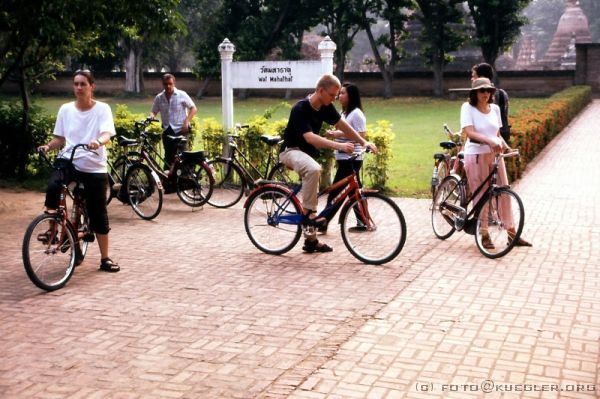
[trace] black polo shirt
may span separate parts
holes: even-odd
[[[311,106],[308,97],[296,103],[291,110],[289,119],[284,134],[284,141],[282,147],[282,152],[285,148],[296,147],[316,159],[319,154],[319,150],[307,142],[304,137],[304,133],[311,132],[319,135],[323,121],[331,125],[335,125],[340,120],[341,116],[332,104],[322,107],[317,111]]]

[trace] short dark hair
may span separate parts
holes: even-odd
[[[493,68],[490,64],[486,63],[480,63],[473,66],[472,69],[477,75],[479,77],[484,77],[490,79],[492,82],[494,79],[494,72]]]
[[[162,81],[163,83],[167,81],[168,80],[172,79],[174,81],[176,80],[174,75],[173,75],[169,73],[165,73],[162,77]]]
[[[73,78],[79,75],[84,76],[87,80],[90,85],[94,84],[95,83],[95,79],[94,76],[90,70],[86,69],[79,69],[75,71],[73,75]]]
[[[348,103],[345,109],[343,109],[344,113],[348,115],[355,109],[357,108],[362,110],[362,106],[361,102],[360,93],[358,87],[352,83],[348,82],[341,85],[345,88],[348,95]]]

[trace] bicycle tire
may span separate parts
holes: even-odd
[[[393,200],[378,192],[364,192],[361,199],[350,202],[349,206],[345,206],[340,215],[342,240],[352,255],[364,263],[378,265],[386,263],[392,260],[401,252],[406,240],[406,222],[400,209]]]
[[[111,202],[112,198],[116,198],[123,203],[127,203],[127,199],[118,194],[124,186],[123,182],[124,183],[129,161],[125,155],[120,155],[111,166],[109,170],[108,177],[109,183],[107,193],[107,205]]]
[[[292,189],[297,185],[301,184],[301,180],[299,174],[293,170],[289,168],[281,162],[278,162],[271,170],[268,176],[268,180],[271,180],[285,183],[286,186]]]
[[[163,190],[159,188],[149,167],[140,163],[138,163],[131,166],[128,170],[125,180],[125,190],[128,201],[135,213],[144,220],[150,220],[155,218],[161,211],[163,200]]]
[[[491,194],[476,215],[476,220],[475,239],[480,252],[485,256],[492,259],[502,257],[511,251],[518,240],[523,230],[525,214],[523,204],[519,196],[513,191],[506,187],[500,187],[492,190]],[[511,223],[516,232],[512,238],[509,234],[509,230]],[[487,234],[488,240],[484,238]]]
[[[191,207],[198,207],[204,205],[210,198],[213,191],[214,181],[211,170],[205,162],[186,162],[181,167],[177,176],[177,195],[183,203]]]
[[[242,197],[247,184],[243,173],[239,167],[231,161],[217,158],[208,162],[211,169],[214,180],[213,189],[211,196],[207,202],[212,206],[219,208],[227,208],[236,204]]]
[[[76,237],[77,243],[76,247],[75,266],[80,265],[84,260],[89,246],[88,235],[92,234],[90,228],[89,218],[85,209],[85,204],[81,202],[80,208],[77,212],[79,219],[77,222],[78,230],[78,234]],[[81,239],[79,236],[80,232],[83,236]]]
[[[247,200],[244,216],[244,222],[246,233],[253,244],[264,253],[279,255],[287,252],[293,248],[301,237],[302,230],[301,225],[302,212],[298,204],[290,199],[291,192],[283,187],[265,186],[254,191]]]
[[[24,236],[22,247],[22,255],[24,267],[28,277],[38,288],[48,291],[52,291],[62,288],[69,280],[73,273],[75,265],[75,254],[76,242],[75,235],[69,225],[56,215],[43,214],[36,217],[29,225]],[[39,239],[48,232],[50,232],[46,239]]]
[[[438,186],[433,199],[431,210],[431,222],[434,233],[439,239],[444,240],[450,237],[455,231],[455,226],[453,216],[452,214],[448,214],[449,211],[442,209],[442,203],[448,203],[456,206],[460,206],[461,200],[460,195],[459,180],[454,176],[447,176]]]

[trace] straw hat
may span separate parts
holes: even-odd
[[[494,92],[496,89],[495,87],[488,78],[485,78],[481,77],[483,78],[478,78],[472,81],[472,83],[471,90],[486,89],[492,89]]]

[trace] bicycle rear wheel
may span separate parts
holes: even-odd
[[[212,175],[208,165],[204,162],[196,162],[192,163],[186,162],[182,166],[178,172],[177,181],[177,194],[181,201],[187,205],[193,207],[203,206],[212,195],[214,181],[212,179]]]
[[[451,211],[450,211],[442,206],[446,204],[456,206],[460,206],[460,195],[459,180],[453,176],[449,176],[439,184],[434,195],[432,206],[432,215],[431,213],[432,226],[434,233],[438,238],[443,240],[448,238],[455,232],[454,217]]]
[[[279,255],[287,252],[293,248],[301,237],[301,228],[302,212],[296,203],[290,200],[290,192],[284,188],[272,187],[264,187],[254,191],[248,199],[247,205],[244,216],[245,229],[249,238],[256,247],[266,253]]]
[[[406,239],[406,223],[401,211],[394,201],[380,193],[365,192],[360,200],[353,200],[350,205],[344,208],[341,215],[341,232],[344,243],[353,256],[365,263],[379,265],[393,260],[401,251]]]
[[[25,234],[22,247],[22,256],[25,270],[30,280],[38,287],[47,291],[52,291],[63,287],[71,277],[75,266],[75,257],[76,239],[73,231],[56,215],[43,214],[35,218],[28,227]]]
[[[242,197],[246,186],[246,182],[241,171],[238,166],[227,160],[219,159],[208,161],[213,173],[214,182],[212,194],[208,201],[209,204],[218,208],[226,208],[235,205]]]
[[[163,197],[163,192],[157,185],[155,180],[149,168],[142,164],[135,164],[129,168],[125,180],[125,190],[127,198],[135,213],[143,219],[150,220],[154,218],[159,214],[162,207]]]
[[[489,258],[498,258],[503,256],[510,252],[521,235],[524,224],[524,208],[521,200],[517,194],[508,188],[498,188],[493,191],[480,210],[477,216],[475,239],[480,252],[485,256]]]
[[[300,175],[296,172],[294,170],[290,169],[280,162],[278,162],[271,170],[268,176],[268,180],[271,180],[285,183],[288,188],[293,188],[301,183]]]

